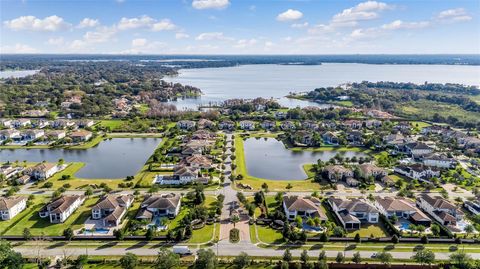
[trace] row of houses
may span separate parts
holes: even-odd
[[[31,128],[44,129],[42,128],[64,129],[71,128],[69,129],[85,128],[92,127],[95,123],[95,121],[89,119],[75,120],[77,121],[66,119],[49,120],[45,119],[31,119],[27,118],[13,119],[8,119],[2,118],[4,119],[0,119],[0,127],[7,128],[15,128],[15,129],[31,127]]]
[[[66,165],[60,165],[53,163],[39,163],[32,167],[28,167],[14,166],[10,164],[3,164],[0,168],[0,172],[5,178],[5,179],[14,181],[18,184],[25,184],[32,180],[38,181],[39,180],[45,180],[49,178],[66,167]]]
[[[344,181],[350,186],[358,186],[361,180],[365,180],[373,177],[376,180],[382,181],[385,185],[393,185],[393,180],[388,177],[388,171],[384,169],[369,163],[365,163],[357,166],[356,168],[357,174],[353,170],[342,165],[332,165],[326,166],[323,170],[323,174],[330,182],[335,183],[340,181]]]
[[[134,196],[129,194],[108,194],[101,198],[91,209],[91,219],[99,222],[101,227],[116,227],[122,224],[123,219],[126,217],[128,210],[134,202]],[[177,216],[180,210],[181,204],[181,197],[177,194],[169,194],[147,195],[141,204],[135,218],[141,221],[152,222],[157,223],[160,218],[164,217],[173,218]],[[48,202],[38,213],[41,218],[46,218],[52,224],[65,222],[84,202],[86,197],[82,195],[63,195]],[[0,197],[0,216],[1,220],[10,220],[27,208],[27,197],[17,196],[15,197]]]
[[[45,138],[50,141],[54,141],[62,139],[67,137],[67,132],[62,130],[55,130],[47,131],[40,129],[28,129],[24,130],[10,129],[0,130],[0,141],[10,140],[14,142],[22,142],[35,141],[41,138]],[[77,130],[68,133],[68,137],[72,139],[73,142],[83,142],[89,140],[92,136],[92,132],[85,130]]]

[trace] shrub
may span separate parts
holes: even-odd
[[[229,241],[233,243],[235,243],[239,242],[240,238],[239,237],[239,229],[235,228],[234,228],[230,230],[229,235]]]

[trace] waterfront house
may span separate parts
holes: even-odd
[[[362,200],[356,198],[348,200],[348,199],[337,198],[332,196],[328,198],[328,202],[332,208],[333,211],[336,215],[345,229],[350,230],[360,229],[362,222],[367,223],[378,223],[379,219],[379,213],[377,209],[373,206]]]
[[[22,135],[24,140],[35,140],[44,136],[45,134],[44,130],[32,129],[28,129],[30,130],[25,130]]]
[[[322,138],[325,144],[334,145],[339,145],[339,140],[337,136],[334,133],[330,132],[326,132],[322,134]]]
[[[5,129],[0,131],[0,140],[6,140],[15,138],[20,136],[20,132],[18,130],[12,129]]]
[[[62,170],[63,167],[56,165],[58,164],[52,163],[40,163],[31,168],[31,170],[30,175],[32,179],[37,180],[44,180],[49,178],[56,173],[61,170]]]
[[[91,137],[92,139],[92,132],[84,130],[79,130],[71,133],[70,136],[72,139],[72,141],[77,143],[82,142],[88,141]]]
[[[359,177],[364,178],[362,179],[367,179],[371,177],[377,178],[381,178],[387,175],[388,173],[385,169],[378,167],[372,164],[366,163],[365,163],[358,166],[360,174],[359,173]]]
[[[351,131],[347,133],[347,141],[352,145],[362,146],[364,143],[363,135],[362,132],[358,131]]]
[[[13,197],[0,197],[0,219],[3,220],[9,220],[13,218],[18,214],[23,211],[26,207],[27,197],[15,196]]]
[[[280,126],[281,129],[284,130],[295,130],[296,128],[295,123],[291,121],[283,121]]]
[[[323,172],[326,177],[327,178],[332,182],[338,182],[336,181],[346,180],[346,178],[355,176],[352,170],[344,167],[345,166],[339,165],[330,165],[325,167]]]
[[[268,130],[274,128],[276,125],[277,124],[273,121],[266,120],[262,122],[261,125],[262,128]]]
[[[113,227],[121,225],[122,220],[127,213],[129,208],[134,200],[133,195],[114,195],[108,194],[101,199],[96,205],[92,207],[92,219],[97,220],[101,219],[104,227]]]
[[[140,207],[135,219],[151,221],[157,218],[162,217],[166,217],[173,218],[177,216],[180,211],[181,205],[181,198],[179,194],[169,193],[171,194],[150,195],[146,196]]]
[[[96,123],[93,120],[86,119],[78,121],[77,125],[81,128],[86,128],[91,127]]]
[[[46,136],[51,140],[57,140],[62,139],[66,137],[66,132],[62,130],[53,130],[48,132],[47,131]]]
[[[6,178],[4,179],[9,179],[18,174],[19,173],[25,169],[22,167],[15,167],[9,164],[5,164],[1,166],[0,167],[0,174],[1,174]]]
[[[73,128],[75,126],[75,122],[71,121],[72,120],[62,119],[58,119],[52,122],[52,128],[57,129],[65,129],[71,127]]]
[[[288,196],[284,196],[283,201],[283,206],[286,218],[290,220],[294,220],[298,216],[305,218],[313,218],[318,217],[321,221],[325,221],[328,219],[327,217],[321,208],[321,202],[318,198],[312,197]]]
[[[43,218],[49,217],[50,223],[62,223],[66,220],[82,205],[85,200],[85,196],[81,195],[64,195],[57,198],[55,198],[48,203],[40,210],[39,215],[42,219]]]

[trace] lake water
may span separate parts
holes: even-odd
[[[233,98],[254,98],[258,97],[271,98],[269,97],[280,98],[280,103],[288,107],[316,105],[316,103],[300,101],[292,101],[286,98],[281,98],[292,92],[300,92],[309,91],[319,87],[337,86],[344,83],[366,81],[388,81],[422,83],[426,81],[440,83],[458,83],[470,85],[480,85],[480,66],[452,65],[383,65],[344,63],[326,63],[321,65],[245,65],[233,67],[216,68],[184,69],[180,70],[178,76],[163,78],[167,81],[182,83],[200,88],[204,94],[201,98],[180,100],[172,103],[176,104],[178,109],[189,108],[196,108],[202,104],[214,103]]]
[[[141,168],[160,142],[161,138],[116,138],[102,141],[98,146],[84,150],[54,149],[6,149],[0,150],[0,159],[2,162],[9,161],[13,162],[17,160],[21,162],[25,160],[32,162],[40,162],[45,160],[48,162],[57,162],[61,157],[67,162],[84,162],[85,166],[76,173],[77,177],[82,178],[105,179],[109,178],[116,179],[136,174]]]
[[[303,180],[307,178],[302,166],[303,164],[312,163],[316,163],[318,159],[325,161],[329,160],[339,153],[343,156],[350,158],[354,156],[361,157],[367,156],[361,152],[347,151],[294,151],[286,149],[283,143],[273,138],[248,138],[244,143],[244,149],[246,165],[248,174],[255,177],[279,180]]]
[[[9,78],[19,78],[24,77],[35,74],[36,73],[40,71],[38,70],[10,70],[6,71],[0,71],[0,79]]]

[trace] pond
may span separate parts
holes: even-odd
[[[105,140],[95,147],[83,150],[63,149],[6,149],[0,150],[0,159],[2,162],[9,161],[13,162],[17,160],[21,162],[25,160],[31,162],[40,162],[45,160],[48,162],[57,162],[61,157],[67,162],[82,162],[86,165],[74,175],[79,178],[102,179],[117,179],[135,175],[141,168],[161,141],[161,138],[115,138],[113,139]]]
[[[284,143],[273,138],[248,138],[244,143],[244,150],[246,166],[248,174],[255,177],[277,180],[305,180],[307,176],[302,166],[308,163],[316,163],[318,159],[325,161],[329,160],[339,153],[344,157],[350,158],[354,156],[359,157],[366,157],[367,155],[361,152],[328,150],[329,151],[293,151],[285,148]]]

